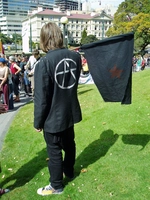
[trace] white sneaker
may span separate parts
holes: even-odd
[[[37,190],[37,194],[44,196],[48,195],[57,194],[61,194],[63,192],[63,188],[55,190],[51,185],[48,185],[42,188],[40,188]]]

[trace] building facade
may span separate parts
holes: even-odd
[[[30,18],[25,19],[22,24],[23,44],[23,51],[28,52],[29,50],[29,41],[32,36],[32,41],[35,43],[39,43],[40,37],[40,31],[42,26],[49,21],[54,22],[63,30],[63,24],[61,23],[61,19],[64,15],[68,18],[68,22],[66,25],[67,34],[66,36],[68,40],[68,43],[80,43],[82,35],[83,30],[85,29],[87,33],[87,35],[94,35],[100,40],[106,37],[105,34],[112,24],[113,18],[102,12],[100,13],[90,13],[86,14],[78,11],[70,12],[69,11],[65,13],[61,12],[57,12],[52,10],[43,10],[45,11],[38,12],[30,16]]]
[[[66,9],[73,10],[78,10],[79,6],[78,5],[78,0],[0,0],[0,32],[8,36],[10,36],[15,33],[17,34],[21,34],[22,28],[22,22],[28,15],[31,11],[37,9],[38,7],[42,7],[43,10],[48,9],[52,9],[57,6],[58,7],[63,11],[68,10]],[[80,3],[80,9],[82,9],[82,3]]]
[[[72,10],[82,10],[82,4],[80,0],[55,0],[55,5],[57,5],[60,9],[61,11]]]
[[[27,16],[29,11],[34,9],[40,6],[44,9],[53,9],[54,1],[55,0],[1,0],[0,3],[0,32],[8,36],[10,36],[15,33],[20,34],[22,33],[22,22]]]

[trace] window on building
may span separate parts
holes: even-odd
[[[54,18],[51,16],[49,18],[52,22]]]
[[[98,28],[99,27],[95,26],[95,30],[98,30]]]
[[[84,30],[84,26],[83,27],[82,25],[81,30]]]

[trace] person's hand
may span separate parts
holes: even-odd
[[[36,129],[36,128],[34,129],[38,132],[41,132],[43,130],[41,129]]]

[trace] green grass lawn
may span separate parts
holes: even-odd
[[[39,187],[43,187],[49,183],[49,177],[46,160],[47,156],[44,140],[42,134],[34,131],[33,126],[33,103],[28,104],[20,109],[11,126],[6,137],[1,154],[1,161],[2,171],[0,175],[0,185],[4,188],[10,188],[11,192],[2,196],[1,200],[37,200],[41,199],[68,200],[107,200],[111,199],[116,200],[149,200],[150,198],[150,139],[150,70],[149,69],[136,73],[133,74],[132,105],[122,105],[119,103],[105,103],[102,99],[95,85],[80,85],[78,91],[79,98],[82,110],[83,120],[79,124],[75,125],[77,151],[75,168],[76,178],[71,182],[63,181],[66,185],[63,195],[58,195],[43,197],[37,195],[36,191]]]

